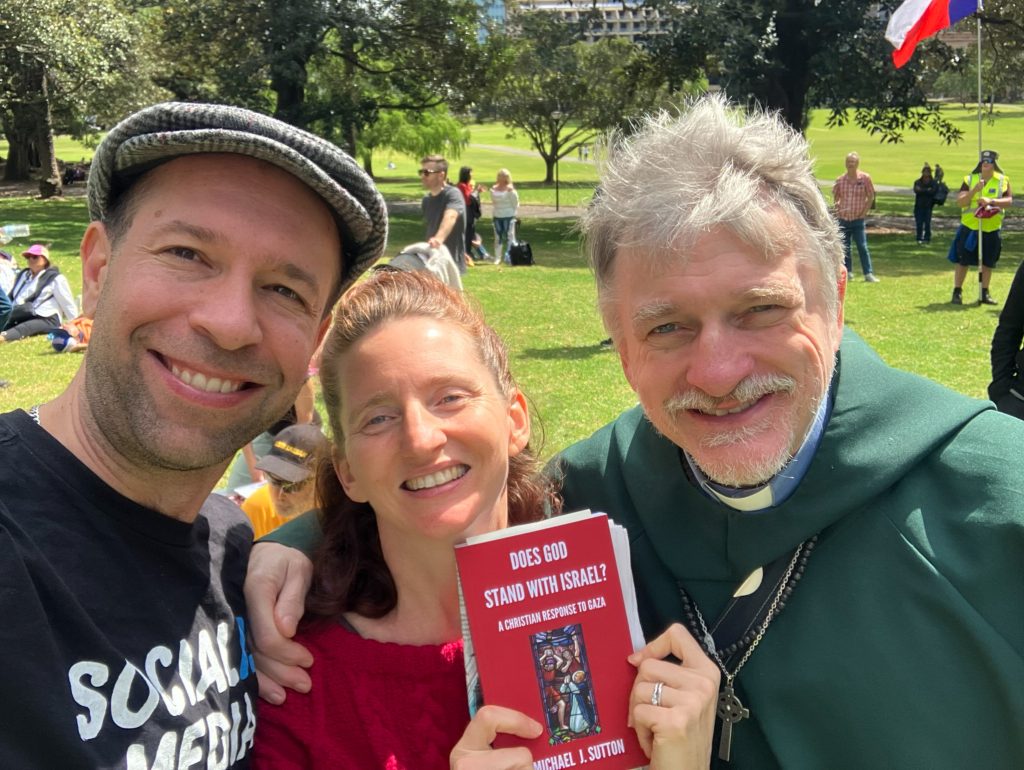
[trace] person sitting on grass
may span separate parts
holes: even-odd
[[[18,340],[30,336],[46,334],[60,328],[62,322],[78,316],[78,308],[67,280],[56,267],[51,265],[48,248],[41,244],[35,244],[21,254],[28,260],[28,266],[17,274],[10,296],[13,308],[5,327],[0,334],[0,343]]]

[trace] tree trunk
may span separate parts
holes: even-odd
[[[35,135],[33,118],[25,103],[11,103],[10,108],[10,121],[5,121],[4,132],[9,144],[8,156],[4,174],[4,181],[26,181],[31,179],[31,161],[32,143]]]
[[[42,116],[37,131],[37,143],[40,153],[40,192],[42,199],[63,195],[63,189],[62,180],[55,153],[52,114],[51,106],[48,97],[48,77],[44,68],[40,76],[42,103],[39,110]]]
[[[274,117],[287,123],[305,129],[305,120],[303,114],[304,100],[305,96],[304,85],[293,80],[284,77],[276,76],[272,78],[271,87],[277,95],[277,102]]]
[[[30,140],[23,136],[14,132],[6,132],[6,136],[9,146],[4,172],[4,181],[11,182],[30,180],[29,147]]]
[[[546,169],[545,173],[545,177],[543,181],[545,185],[554,185],[554,181],[555,155],[543,155]]]

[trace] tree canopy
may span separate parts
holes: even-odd
[[[52,148],[52,128],[54,121],[72,132],[85,130],[85,116],[101,116],[103,106],[131,108],[150,101],[158,93],[146,75],[149,65],[145,52],[151,47],[142,43],[146,30],[138,17],[113,0],[19,0],[5,4],[0,19],[0,122],[10,147],[5,173],[7,179],[27,179],[29,164],[40,166],[59,192],[59,180]]]
[[[555,162],[583,145],[592,142],[597,134],[623,124],[629,117],[654,105],[663,94],[661,73],[653,73],[649,56],[643,49],[621,38],[601,38],[591,44],[583,41],[587,26],[565,23],[552,14],[534,13],[520,17],[518,28],[508,35],[495,37],[492,42],[494,63],[487,93],[481,96],[478,106],[526,135],[546,163],[546,183],[552,183]]]
[[[671,80],[705,67],[711,83],[721,86],[735,100],[777,110],[794,128],[805,130],[812,107],[830,108],[832,123],[853,122],[885,141],[898,141],[905,131],[931,128],[947,141],[956,141],[960,132],[941,116],[941,108],[929,99],[927,70],[951,66],[951,62],[918,56],[899,71],[891,63],[891,48],[883,34],[891,11],[901,3],[897,0],[772,0],[695,0],[681,7],[670,0],[647,0],[646,5],[657,8],[668,25],[666,34],[651,35],[645,43]],[[1022,0],[992,0],[990,15],[1007,18],[1002,8]],[[1015,39],[1021,37],[1019,23]]]

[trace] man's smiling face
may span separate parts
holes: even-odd
[[[86,390],[89,412],[110,448],[135,465],[172,470],[192,470],[224,463],[241,447],[287,411],[306,376],[309,360],[326,326],[325,307],[340,272],[338,231],[328,207],[302,182],[277,167],[246,157],[227,154],[179,157],[151,171],[138,185],[130,224],[114,245],[104,227],[94,222],[83,241],[83,270],[87,311],[95,306],[94,332],[86,362]]]
[[[702,237],[686,255],[665,255],[655,260],[624,248],[617,257],[610,288],[619,336],[617,343],[626,376],[656,429],[690,454],[708,477],[729,486],[749,486],[764,482],[782,468],[800,446],[829,387],[841,335],[842,312],[829,312],[825,293],[837,288],[824,286],[818,268],[790,251],[768,260],[727,230],[720,228]]]

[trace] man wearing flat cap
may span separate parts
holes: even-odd
[[[977,266],[981,261],[979,304],[994,305],[998,304],[989,291],[992,271],[999,259],[1001,252],[1001,237],[1000,232],[1005,208],[1013,204],[1009,177],[1003,173],[998,164],[998,152],[986,149],[980,153],[979,162],[972,172],[965,176],[957,197],[957,203],[962,209],[961,224],[956,236],[955,245],[957,260],[954,278],[954,287],[951,302],[958,305],[963,303],[962,288],[970,266]]]
[[[252,112],[225,106],[169,103],[143,109],[113,128],[96,152],[89,179],[90,223],[81,242],[84,313],[94,319],[94,335],[85,361],[67,389],[51,402],[0,416],[0,616],[3,620],[0,678],[0,768],[234,768],[247,766],[254,728],[256,685],[241,588],[252,532],[242,513],[223,498],[209,495],[237,449],[268,427],[293,403],[338,296],[382,254],[388,226],[383,199],[355,162],[333,145],[294,127]]]

